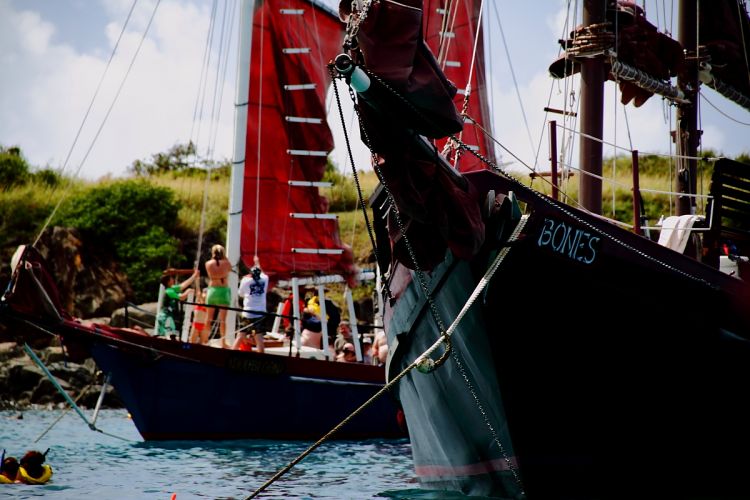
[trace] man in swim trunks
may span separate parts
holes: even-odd
[[[210,306],[230,306],[231,302],[231,294],[228,284],[228,276],[231,269],[231,264],[227,258],[224,247],[217,244],[212,247],[211,252],[211,259],[206,262],[205,266],[209,279],[207,291],[206,304]],[[225,339],[226,331],[226,321],[227,309],[221,308],[218,315],[221,344],[222,349],[227,347]],[[208,323],[212,324],[217,308],[209,308]]]

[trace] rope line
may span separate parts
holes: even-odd
[[[36,443],[45,435],[66,415],[74,408],[70,404],[58,417],[55,421],[46,428],[34,441]],[[85,387],[78,395],[74,401],[77,404],[79,400],[83,397],[93,385],[93,381]]]
[[[60,385],[44,364],[27,344],[28,343],[24,343],[24,349],[27,354],[39,367],[44,373],[53,385],[68,403],[72,409],[74,409],[79,416],[87,425],[90,429],[112,437],[114,437],[126,441],[134,442],[132,440],[105,432],[98,428],[91,422],[87,419],[78,405]]]
[[[104,127],[120,95],[144,42],[152,23],[161,0],[157,0],[147,25],[143,33],[139,44],[122,79],[117,91],[89,146],[73,176],[74,178],[78,176]],[[71,190],[67,190],[60,199],[52,211],[42,227],[32,245],[35,248],[42,235],[49,225],[62,204],[71,192]],[[87,111],[82,123],[80,128],[82,128],[90,111]],[[99,90],[98,86],[92,101],[91,105]],[[127,20],[120,36],[124,33],[127,24]],[[132,12],[132,6],[130,12],[127,19],[129,19]],[[112,57],[117,47],[115,46],[112,53]],[[109,61],[106,67],[109,68]],[[104,79],[104,73],[101,78]],[[134,1],[133,7],[136,5]],[[105,75],[107,71],[105,67]],[[118,44],[120,39],[118,37]],[[78,137],[77,133],[76,142]]]
[[[397,375],[343,420],[291,461],[251,494],[247,499],[252,499],[265,490],[272,484],[279,479],[337,432],[345,425],[389,390],[412,370],[418,368],[426,363],[434,362],[430,357],[454,332],[460,322],[490,281],[500,264],[505,258],[511,247],[505,246],[498,254],[477,285],[464,306],[445,333]],[[510,236],[509,241],[516,239],[523,229],[528,216],[524,216]],[[515,469],[509,457],[505,457],[515,475]],[[505,449],[501,446],[501,450]]]

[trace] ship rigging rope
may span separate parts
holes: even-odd
[[[102,120],[86,152],[73,176],[74,178],[78,176],[106,123],[130,73],[152,23],[161,0],[157,0],[155,4],[150,18],[135,52],[116,92],[105,115]],[[72,145],[69,151],[62,169],[64,170],[86,122],[93,105],[121,40],[124,34],[137,0],[134,0],[120,34],[111,54],[107,64],[88,107]],[[40,230],[31,246],[36,247],[37,243],[57,212],[72,190],[69,189],[65,191]]]
[[[729,115],[725,112],[720,109],[707,98],[702,92],[699,97],[703,100],[718,112],[726,118],[738,124],[746,126],[750,126],[750,122],[744,122],[737,119]]]
[[[519,487],[523,492],[523,486],[520,478],[509,456],[488,416],[473,384],[467,374],[460,355],[457,351],[452,349],[451,336],[445,327],[418,261],[412,245],[406,233],[405,225],[401,218],[399,209],[378,165],[377,156],[373,150],[365,126],[361,126],[362,137],[371,152],[374,169],[381,183],[389,201],[400,234],[408,252],[414,268],[414,274],[424,295],[432,317],[440,333],[439,337],[430,349],[413,363],[422,373],[428,373],[440,367],[451,355],[491,435],[514,477]],[[404,100],[407,106],[414,108],[411,104],[381,79],[367,71],[370,76],[376,79],[398,98]],[[475,299],[466,305],[460,316],[451,326],[451,333]],[[443,346],[444,351],[436,361],[429,357],[439,346]],[[490,272],[490,277],[508,252],[500,252],[496,258],[497,266]],[[350,95],[355,102],[355,110],[359,111],[353,89],[349,86]],[[472,151],[481,161],[488,162],[484,157]],[[384,290],[390,296],[390,291],[386,283]],[[337,95],[338,106],[341,113],[341,103]],[[485,287],[486,283],[480,282],[478,286]],[[414,109],[417,115],[421,116],[418,110]],[[461,146],[466,147],[464,143],[458,141]],[[408,366],[405,371],[412,369]],[[362,205],[364,210],[364,201]]]
[[[450,37],[442,36],[442,33],[452,32],[455,25],[455,20],[458,1],[448,0],[443,9],[444,13],[441,22],[438,35],[438,53],[436,57],[441,69],[445,70],[445,64],[447,60],[447,52],[450,47],[451,39]]]
[[[255,231],[253,247],[254,249],[254,255],[258,255],[259,222],[260,194],[260,183],[262,124],[263,96],[263,84],[264,78],[259,78],[258,89],[257,132],[257,136],[255,184],[255,223],[254,227]],[[264,68],[264,45],[265,37],[262,31],[259,36],[260,42],[260,49],[259,47],[260,58],[258,67]],[[265,32],[265,10],[266,6],[262,4],[260,15],[260,26]]]
[[[493,276],[509,252],[511,247],[506,245],[500,251],[477,284],[461,310],[456,316],[446,331],[427,349],[364,403],[356,409],[322,437],[290,462],[251,494],[247,499],[254,498],[266,489],[342,428],[346,424],[388,391],[400,380],[415,368],[421,371],[435,363],[430,356],[445,343],[455,331],[461,321],[491,280]],[[522,485],[515,466],[495,435],[495,440],[499,446],[506,462],[522,490]],[[529,216],[523,216],[509,237],[508,242],[515,241],[522,232]],[[486,421],[489,420],[477,399]],[[487,421],[493,431],[491,424]],[[476,394],[472,391],[475,398]]]
[[[535,155],[535,163],[541,149],[544,129],[540,135],[539,144],[535,147],[531,132],[530,127],[520,91],[513,62],[511,58],[509,47],[506,39],[504,30],[498,10],[497,2],[492,2],[495,14],[495,20],[498,24],[500,36],[503,43],[503,47],[505,52],[509,70],[512,78],[516,96],[532,151]]]
[[[110,433],[104,431],[98,428],[93,422],[88,420],[76,403],[64,389],[60,385],[44,364],[27,344],[28,343],[24,343],[24,349],[27,354],[32,360],[44,373],[53,385],[63,397],[90,429],[99,433],[125,441],[133,442],[133,440]],[[39,326],[25,320],[23,321],[28,324],[54,336],[56,335],[51,332],[49,332]]]
[[[617,237],[607,232],[604,228],[598,227],[579,217],[563,205],[534,189],[524,185],[518,180],[497,164],[458,139],[454,134],[449,137],[456,141],[459,146],[473,155],[497,173],[505,178],[511,183],[523,190],[527,190],[541,202],[546,204],[566,215],[591,230],[600,234],[614,243],[651,262],[691,280],[713,289],[718,289],[716,285],[705,279],[701,278],[641,251]],[[426,122],[426,118],[422,114],[413,104],[381,78],[364,66],[360,66],[370,79],[378,82],[389,92],[404,103],[417,117]],[[416,273],[423,290],[427,290],[426,284],[422,282],[421,270],[417,266]],[[405,236],[397,208],[394,212],[402,235]],[[498,142],[501,147],[528,168],[526,164],[504,146]],[[388,187],[383,185],[391,201],[393,199]],[[430,295],[426,295],[432,307],[435,307]],[[443,325],[438,316],[435,321],[439,325]],[[433,317],[437,316],[437,310],[432,310]],[[406,238],[407,249],[411,248]],[[412,259],[414,258],[413,251],[410,251]]]
[[[480,33],[481,35],[481,23],[483,18],[484,6],[484,0],[482,0],[480,6],[479,17],[477,22],[473,45],[471,63],[470,61],[468,78],[465,87],[462,109],[460,113],[462,117],[467,116],[470,98],[472,91],[472,83],[476,62],[477,52]],[[460,149],[455,156],[454,163],[454,167],[458,169],[458,165],[460,158]],[[463,126],[459,134],[459,138],[463,138]],[[446,144],[450,144],[449,140]]]
[[[208,194],[210,183],[216,139],[218,132],[221,113],[221,103],[228,64],[229,46],[231,39],[231,28],[227,34],[226,25],[233,26],[236,8],[235,2],[231,11],[225,6],[217,43],[216,68],[212,90],[211,101],[210,123],[206,148],[206,157],[207,161],[198,238],[194,268],[198,269],[202,250],[208,201]],[[202,90],[196,100],[196,106],[193,119],[195,126],[196,114],[199,108],[198,127],[195,140],[197,154],[205,99],[208,93],[208,71],[211,66],[211,56],[214,39],[217,15],[216,2],[214,2],[204,53],[204,58],[201,76]],[[199,284],[195,283],[195,289],[199,290]],[[191,128],[191,138],[194,133]]]

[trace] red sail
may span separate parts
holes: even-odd
[[[352,253],[340,242],[337,219],[296,218],[291,214],[321,214],[327,211],[327,200],[319,192],[317,187],[298,187],[290,185],[290,181],[320,181],[324,173],[328,155],[333,147],[333,138],[326,121],[326,96],[330,81],[326,63],[342,50],[343,26],[333,11],[310,1],[296,0],[268,0],[256,3],[253,24],[242,225],[241,256],[246,265],[251,266],[256,251],[265,272],[278,279],[315,274],[352,274]],[[310,251],[344,251],[338,254],[315,254]]]
[[[491,133],[491,124],[487,97],[483,39],[481,27],[477,38],[477,30],[482,0],[425,0],[423,5],[424,13],[423,27],[425,40],[440,64],[447,77],[459,89],[454,101],[459,112],[463,111],[467,86],[471,74],[471,90],[468,101],[468,107],[464,113],[473,120],[466,120],[460,140],[472,147],[476,147],[478,153],[494,161],[494,148],[490,139]],[[471,171],[487,168],[482,162],[470,153],[462,152],[457,168],[461,171]],[[446,141],[439,141],[439,147],[443,147]],[[475,59],[472,72],[472,58]],[[477,39],[476,51],[473,49]],[[486,135],[481,128],[487,129]]]

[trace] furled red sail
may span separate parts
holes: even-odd
[[[750,19],[745,4],[736,0],[721,0],[712,2],[699,2],[699,19],[700,27],[699,32],[700,44],[705,50],[705,55],[714,77],[743,95],[738,103],[749,109],[750,89]]]
[[[256,3],[254,14],[248,114],[241,245],[241,258],[250,267],[256,251],[265,272],[277,279],[315,274],[336,274],[351,275],[353,268],[351,251],[340,241],[337,219],[319,218],[326,215],[328,202],[315,186],[296,186],[290,183],[297,181],[317,182],[321,180],[325,170],[328,153],[333,149],[333,137],[326,121],[326,96],[330,81],[326,65],[341,49],[343,27],[333,11],[315,2],[300,0],[268,0]]]
[[[425,41],[432,51],[448,79],[458,88],[454,101],[459,112],[463,111],[467,85],[471,77],[471,89],[465,114],[472,119],[465,120],[461,140],[482,155],[494,161],[494,148],[490,139],[491,133],[491,123],[486,92],[486,79],[482,30],[477,34],[481,10],[482,0],[425,0],[423,4],[423,28]],[[482,162],[470,153],[462,152],[457,168],[461,171],[471,171],[487,168]],[[446,144],[444,140],[439,142],[440,149]],[[473,48],[477,40],[476,52]],[[471,63],[474,58],[473,72]],[[487,133],[483,132],[482,128],[486,129]]]

